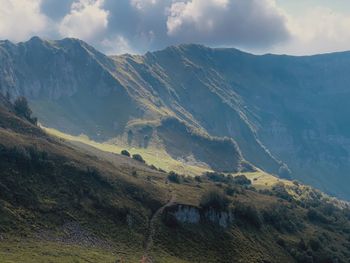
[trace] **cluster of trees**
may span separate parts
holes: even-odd
[[[210,181],[219,183],[234,184],[244,186],[248,186],[252,184],[251,180],[249,180],[246,176],[242,174],[243,175],[232,176],[231,174],[227,175],[226,175],[222,173],[214,172],[207,172],[202,176],[205,178],[209,180]]]
[[[123,150],[122,149],[121,154],[128,157],[132,157],[132,159],[133,159],[140,162],[145,163],[146,163],[142,156],[139,154],[135,154],[131,155],[127,150]]]
[[[31,123],[35,125],[37,125],[37,118],[32,116],[32,112],[29,106],[28,102],[26,98],[21,96],[16,99],[13,104],[14,110],[16,115],[27,120]]]

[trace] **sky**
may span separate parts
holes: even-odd
[[[268,53],[299,55],[305,55],[350,50],[350,0],[344,0],[0,0],[0,39],[7,39],[14,42],[26,41],[33,36],[37,36],[47,39],[59,39],[67,37],[72,37],[82,39],[107,54],[140,53],[161,49],[171,45],[186,43],[194,43],[206,45],[212,47],[233,47],[257,54]]]

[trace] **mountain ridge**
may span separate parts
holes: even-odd
[[[44,125],[77,135],[83,133],[96,140],[105,141],[115,137],[126,141],[128,131],[137,131],[140,123],[145,126],[168,117],[176,117],[187,125],[215,137],[230,137],[236,141],[245,159],[257,166],[269,172],[289,177],[289,168],[294,178],[313,185],[334,195],[347,198],[350,194],[343,186],[349,179],[344,175],[349,167],[346,163],[350,150],[345,116],[348,109],[345,102],[348,81],[346,67],[349,63],[348,52],[331,54],[295,57],[283,55],[254,55],[234,49],[210,48],[199,45],[182,45],[140,55],[106,56],[92,48],[93,53],[79,53],[75,47],[60,47],[50,61],[41,61],[36,58],[39,70],[48,68],[49,80],[41,79],[39,73],[33,70],[29,76],[23,76],[22,72],[4,72],[1,78],[1,90],[4,95],[9,89],[14,95],[28,95],[32,108]],[[35,90],[38,94],[38,85],[50,90],[56,86],[56,96],[27,94],[26,90]],[[58,69],[71,69],[67,72],[50,70],[50,65],[59,65]],[[29,84],[32,75],[39,81],[39,85]],[[8,68],[15,71],[23,66],[10,64]],[[152,133],[151,143],[159,140],[156,133]],[[56,45],[66,45],[65,42],[55,41]],[[84,43],[70,38],[67,43],[73,42]],[[7,64],[9,59],[2,54],[2,58]],[[35,50],[28,49],[29,53],[35,56]],[[26,82],[16,80],[21,75]],[[13,79],[12,86],[10,80],[4,83],[4,79]],[[136,137],[141,139],[148,134],[144,134]],[[31,61],[27,60],[25,65],[31,65]],[[137,127],[131,123],[139,123]],[[334,101],[341,101],[337,105]]]

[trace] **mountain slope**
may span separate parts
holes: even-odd
[[[167,174],[124,156],[102,152],[84,145],[80,146],[53,138],[23,118],[17,116],[12,105],[0,94],[0,262],[113,262],[117,261],[138,262],[144,256],[150,257],[156,261],[177,263],[198,262],[345,262],[349,257],[349,213],[346,204],[326,197],[314,189],[285,181],[279,181],[271,188],[262,184],[258,190],[251,186],[251,182],[242,175],[234,177],[211,172],[196,179],[178,176],[179,181],[175,182]],[[253,182],[258,186],[262,173]]]
[[[119,75],[122,67],[113,60],[100,53],[81,41],[70,39],[66,39],[59,41],[45,41],[38,38],[34,38],[27,42],[14,45],[8,42],[2,42],[2,57],[8,61],[7,68],[11,69],[10,73],[5,67],[2,73],[2,93],[9,93],[12,98],[19,94],[24,95],[31,99],[31,103],[34,111],[44,125],[56,128],[68,133],[79,134],[83,133],[96,140],[103,141],[117,137],[127,136],[131,131],[140,136],[134,136],[139,140],[130,142],[148,148],[144,144],[150,122],[155,121],[159,122],[161,118],[175,116],[168,108],[156,105],[157,98],[144,89],[138,89],[128,72],[124,72],[124,77],[129,75],[127,85]],[[220,170],[236,171],[243,159],[235,144],[229,144],[228,151],[230,155],[233,151],[232,159],[237,157],[237,161],[229,165],[217,163],[214,167]],[[132,122],[140,119],[145,125],[133,127]],[[204,137],[197,142],[202,143],[205,151],[207,141]],[[214,151],[209,150],[212,155],[218,154],[219,146],[214,146]],[[185,129],[189,129],[192,124],[181,122]],[[177,158],[186,158],[190,156],[181,155]],[[216,144],[216,139],[212,138],[211,143]],[[158,137],[147,140],[157,141]]]
[[[34,38],[29,41],[15,45],[8,42],[1,42],[0,47],[1,64],[0,69],[1,90],[4,95],[8,91],[12,97],[20,94],[28,96],[34,111],[43,125],[76,135],[84,134],[95,140],[106,141],[113,139],[114,143],[127,142],[131,134],[135,135],[131,145],[163,147],[172,136],[165,138],[155,132],[149,137],[150,128],[155,131],[163,119],[175,117],[188,128],[206,136],[232,138],[238,145],[242,158],[267,171],[289,177],[288,166],[293,177],[333,194],[349,200],[350,190],[346,186],[349,182],[349,136],[347,115],[349,110],[347,84],[349,80],[347,69],[350,62],[350,56],[348,52],[307,57],[296,57],[271,55],[257,56],[231,49],[212,49],[197,45],[183,45],[139,56],[126,55],[107,57],[81,41],[72,39],[49,41]],[[184,151],[175,157],[184,160],[192,158],[194,154]],[[215,169],[226,170],[227,166],[219,161]],[[205,141],[199,149],[210,149]],[[239,169],[238,165],[232,166],[231,171]],[[216,151],[211,151],[211,155],[221,155]],[[232,147],[227,153],[234,151]]]

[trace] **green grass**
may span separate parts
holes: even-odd
[[[119,153],[124,149],[128,150],[132,154],[140,153],[148,165],[153,165],[166,171],[176,171],[177,173],[189,175],[193,176],[198,175],[210,170],[209,168],[201,167],[193,165],[186,164],[180,161],[173,159],[164,149],[152,147],[146,148],[137,148],[119,144],[102,143],[96,142],[90,139],[85,135],[75,136],[64,133],[55,129],[43,127],[44,130],[51,135],[70,141],[80,142],[94,147],[100,150],[113,153]]]
[[[47,262],[56,263],[74,263],[97,262],[114,263],[119,256],[116,250],[115,253],[111,250],[99,248],[83,247],[83,246],[63,244],[63,243],[23,240],[25,241],[12,240],[10,241],[6,240],[6,242],[0,242],[0,262],[5,263],[49,263]],[[137,262],[137,259],[131,254],[127,256],[128,262]]]

